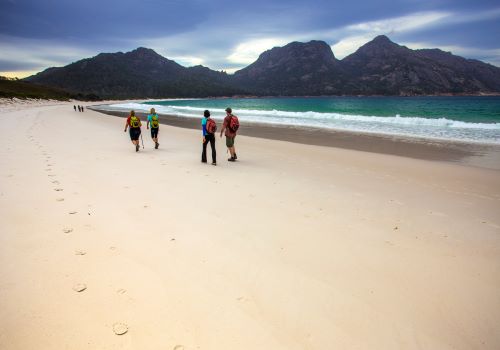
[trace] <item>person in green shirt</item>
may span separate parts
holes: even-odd
[[[151,129],[151,135],[152,139],[155,144],[155,149],[158,149],[159,145],[158,141],[159,125],[159,118],[154,108],[151,108],[150,113],[147,118],[147,129]]]

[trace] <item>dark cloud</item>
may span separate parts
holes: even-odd
[[[140,46],[147,46],[170,58],[177,59],[186,65],[195,64],[199,61],[213,69],[236,68],[244,66],[244,62],[227,59],[237,48],[241,50],[260,49],[259,40],[282,44],[287,41],[319,39],[334,44],[357,33],[347,27],[355,24],[386,20],[419,13],[452,13],[458,16],[500,9],[499,1],[441,0],[382,0],[378,1],[356,0],[345,2],[326,0],[291,0],[287,1],[265,0],[241,1],[217,0],[119,0],[101,1],[94,0],[78,1],[56,0],[0,0],[0,61],[0,71],[34,69],[42,69],[52,64],[64,65],[81,58],[101,52],[127,51]],[[459,46],[491,50],[500,48],[495,38],[499,37],[500,25],[498,17],[453,22],[447,19],[442,23],[402,31],[395,27],[388,33],[398,42],[421,42],[433,46]],[[369,30],[362,33],[367,38],[372,34]],[[50,56],[50,50],[56,50],[57,54]],[[21,58],[28,55],[28,64]],[[380,34],[374,28],[373,35]]]
[[[39,62],[35,62],[25,61],[22,62],[9,60],[7,59],[0,59],[0,66],[2,71],[19,71],[17,70],[25,71],[29,71],[36,70],[40,66]]]
[[[498,19],[482,21],[479,23],[474,22],[470,23],[463,23],[451,24],[437,28],[427,28],[407,34],[397,36],[396,39],[407,41],[430,41],[437,46],[449,46],[453,45],[470,47],[483,49],[496,48],[500,48],[499,42],[500,34],[500,27],[498,23]]]

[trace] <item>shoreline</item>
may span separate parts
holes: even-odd
[[[500,146],[492,144],[472,143],[434,139],[414,138],[394,135],[376,134],[301,126],[293,126],[252,122],[245,122],[240,126],[239,135],[311,145],[346,149],[366,152],[399,156],[417,159],[437,161],[444,161],[500,170]],[[160,123],[164,125],[190,129],[200,129],[200,118],[183,117],[163,114],[159,115]],[[87,107],[92,110],[100,113],[124,118],[128,117],[128,112],[102,110],[91,106]],[[143,112],[135,112],[144,121],[148,113]],[[220,131],[220,121],[218,127]]]

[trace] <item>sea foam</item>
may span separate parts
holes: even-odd
[[[362,132],[430,138],[500,144],[500,123],[476,123],[454,120],[446,117],[436,118],[412,117],[402,116],[397,114],[393,116],[372,116],[310,111],[304,112],[296,112],[276,110],[264,110],[238,109],[237,114],[241,121],[297,126],[315,127]],[[149,111],[152,107],[160,114],[167,114],[188,117],[201,118],[205,108],[186,106],[133,103],[111,104],[107,109],[124,110]],[[224,109],[210,108],[213,118],[221,121],[225,115]]]

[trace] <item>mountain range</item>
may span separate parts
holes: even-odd
[[[225,96],[244,95],[273,96],[369,95],[400,95],[404,96],[444,94],[500,94],[500,68],[477,60],[463,58],[438,49],[413,50],[395,43],[385,36],[378,36],[341,61],[337,59],[328,44],[322,41],[295,42],[263,52],[255,62],[231,75],[201,66],[185,67],[156,53],[152,49],[141,48],[125,53],[103,53],[91,58],[86,58],[63,67],[51,68],[25,79],[25,81],[63,89],[71,93],[110,99],[143,98]]]

